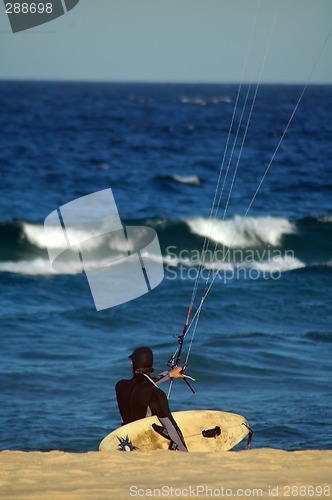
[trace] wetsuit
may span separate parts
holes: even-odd
[[[168,372],[164,372],[154,379],[141,373],[136,373],[131,380],[120,380],[116,385],[116,395],[120,413],[124,424],[149,416],[153,415],[157,416],[162,425],[168,432],[169,437],[177,446],[180,451],[188,451],[183,436],[170,411],[166,395],[162,390],[157,387],[159,383],[170,378]]]

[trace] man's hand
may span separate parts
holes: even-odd
[[[173,378],[185,378],[183,373],[182,372],[182,367],[178,366],[175,366],[169,373],[170,377]]]

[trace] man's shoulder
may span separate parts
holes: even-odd
[[[122,379],[117,382],[115,386],[116,390],[123,389],[124,389],[131,386],[133,383],[133,379],[128,379],[130,380],[124,379]]]

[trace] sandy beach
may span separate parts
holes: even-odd
[[[289,452],[275,449],[254,449],[249,451],[214,453],[177,453],[165,451],[146,453],[121,453],[91,452],[79,454],[54,451],[45,453],[37,452],[4,451],[0,453],[0,499],[104,499],[149,498],[209,498],[250,497],[267,499],[272,498],[330,498],[332,491],[332,450],[318,451],[314,450]]]

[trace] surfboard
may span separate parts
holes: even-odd
[[[213,452],[230,450],[245,438],[251,430],[247,421],[243,416],[227,412],[211,410],[187,410],[189,411],[172,412],[174,418],[181,430],[187,445],[189,451],[198,452]],[[157,417],[151,416],[125,425],[115,430],[106,436],[101,442],[99,446],[100,451],[114,452],[119,451],[143,451],[166,450],[169,448],[170,441],[160,433],[160,423]],[[159,426],[156,431],[154,426]]]

